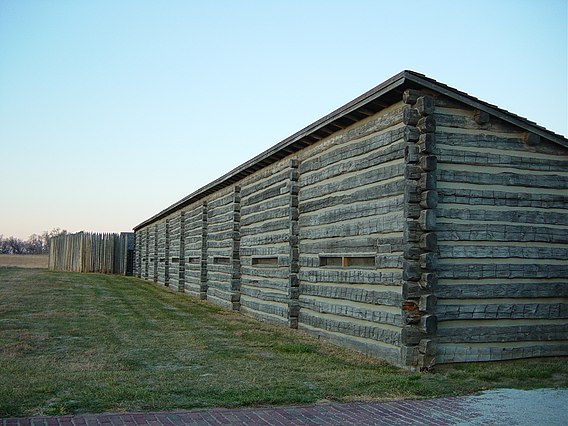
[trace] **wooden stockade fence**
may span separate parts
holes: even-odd
[[[93,272],[128,275],[132,274],[132,255],[134,247],[134,233],[109,234],[89,233],[81,232],[74,234],[61,235],[50,239],[49,252],[49,270],[60,271],[85,272]]]

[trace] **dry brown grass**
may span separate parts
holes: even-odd
[[[0,268],[6,268],[6,267],[43,269],[48,269],[48,255],[14,255],[0,254]]]

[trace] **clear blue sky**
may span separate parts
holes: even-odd
[[[567,0],[362,1],[269,0],[245,1],[150,1],[0,0],[0,235],[24,237],[57,227],[74,231],[128,231],[142,221],[395,74],[404,69],[415,70],[534,121],[558,133],[568,135]]]

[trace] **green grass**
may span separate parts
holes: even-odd
[[[92,274],[58,273],[38,270],[0,269],[0,416],[53,415],[79,413],[163,410],[246,405],[311,403],[324,400],[419,398],[462,394],[495,387],[514,387],[518,388],[568,386],[568,363],[566,358],[462,365],[441,370],[439,374],[423,374],[403,371],[384,363],[333,347],[296,331],[265,324],[133,278]]]

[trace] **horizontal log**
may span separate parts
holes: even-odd
[[[436,233],[439,241],[484,241],[507,242],[535,242],[558,243],[568,243],[568,229],[537,227],[521,224],[517,225],[513,224],[509,225],[495,224],[480,224],[464,222],[464,224],[452,223],[445,223],[439,227]]]
[[[438,275],[439,279],[450,278],[468,279],[495,278],[566,278],[568,275],[568,265],[556,264],[552,265],[544,264],[536,264],[526,263],[520,264],[500,263],[468,263],[465,259],[459,264],[440,262],[438,269]]]
[[[355,321],[332,315],[318,316],[312,315],[308,312],[301,312],[300,321],[304,324],[316,328],[332,332],[364,338],[379,341],[398,346],[401,342],[401,329],[382,328],[366,321]]]
[[[439,163],[464,164],[473,165],[483,167],[489,166],[497,168],[502,167],[511,167],[523,170],[540,171],[558,171],[562,172],[567,170],[568,166],[568,160],[564,159],[560,157],[556,159],[533,157],[526,153],[521,152],[517,154],[507,151],[502,151],[498,153],[492,152],[480,152],[477,150],[452,149],[452,145],[439,145],[434,149]]]
[[[344,191],[360,188],[363,186],[371,185],[385,180],[403,176],[406,167],[403,161],[395,160],[387,165],[372,168],[359,173],[347,175],[340,180],[335,180],[318,185],[308,186],[302,186],[300,190],[300,196],[302,201],[333,194]]]
[[[247,178],[246,181],[241,190],[241,202],[251,204],[248,198],[250,195],[266,189],[272,186],[288,181],[289,177],[289,169],[285,163],[275,163],[280,165],[275,169],[271,168],[269,175],[263,170],[256,173]]]
[[[391,345],[370,339],[361,338],[340,333],[336,333],[313,327],[307,324],[303,323],[302,313],[300,313],[298,328],[314,336],[325,339],[336,345],[350,349],[361,353],[369,357],[380,358],[396,365],[400,365],[400,348],[396,346]]]
[[[446,204],[462,204],[479,205],[500,206],[517,207],[554,208],[564,208],[568,203],[568,194],[554,194],[523,192],[504,191],[479,189],[451,188],[438,187],[438,192],[439,202]]]
[[[303,313],[305,309],[313,311],[322,314],[330,314],[372,322],[399,326],[403,325],[402,311],[396,313],[380,309],[378,305],[370,305],[361,303],[324,299],[309,297],[304,295],[300,295],[299,302],[302,310],[299,312]]]
[[[568,260],[568,247],[535,247],[514,245],[508,246],[498,245],[500,246],[492,246],[490,242],[479,245],[460,245],[459,242],[450,245],[443,245],[439,247],[439,254],[441,258],[513,258],[534,259],[549,259]]]
[[[260,311],[255,310],[247,306],[241,305],[240,310],[243,314],[261,321],[263,321],[271,323],[285,327],[288,327],[288,319],[284,317],[277,315],[270,314],[266,312]]]
[[[259,234],[244,235],[243,236],[241,232],[241,247],[251,247],[270,244],[276,244],[289,241],[290,235],[288,229],[284,229],[277,232],[275,231],[267,234],[257,235]]]
[[[289,192],[288,181],[283,181],[276,185],[260,191],[255,192],[248,197],[244,205],[250,205],[254,204],[278,197],[285,194]]]
[[[504,281],[498,281],[494,283],[480,283],[474,280],[460,284],[451,284],[439,283],[436,287],[436,295],[440,298],[465,299],[472,298],[534,298],[568,297],[568,278],[564,281],[558,282],[550,281],[516,282],[508,280]]]
[[[234,308],[234,303],[229,300],[225,299],[224,297],[220,297],[219,298],[217,294],[210,294],[208,291],[207,296],[207,301],[223,308],[233,310]]]
[[[275,302],[284,303],[284,304],[288,302],[288,295],[278,292],[270,291],[270,289],[265,289],[253,286],[241,285],[241,295],[245,295],[249,298],[253,299],[257,299],[261,301]],[[242,296],[240,301],[245,305]]]
[[[267,278],[254,275],[243,274],[241,280],[241,289],[252,287],[257,287],[263,289],[271,289],[278,290],[282,292],[288,291],[289,283],[288,277],[277,278],[271,277]]]
[[[246,275],[253,276],[261,278],[280,278],[284,279],[288,278],[290,272],[287,267],[280,267],[264,268],[252,267],[245,265],[241,265],[241,274]]]
[[[232,204],[229,208],[225,209],[221,212],[222,211],[216,212],[211,212],[208,216],[208,229],[212,229],[216,225],[227,222],[232,221],[235,213]]]
[[[289,194],[282,194],[281,196],[258,202],[254,204],[241,203],[241,213],[243,220],[246,216],[276,208],[287,208],[290,203],[290,198]]]
[[[270,232],[277,232],[289,229],[290,221],[288,217],[285,217],[280,219],[276,219],[268,222],[264,222],[258,225],[253,226],[249,226],[242,228],[240,232],[241,238],[248,236]]]
[[[535,342],[529,345],[521,343],[516,346],[503,346],[498,343],[489,344],[485,343],[477,344],[473,343],[465,344],[439,344],[437,349],[436,360],[436,364],[462,362],[495,361],[539,357],[546,357],[565,356],[568,351],[568,342]]]
[[[475,343],[498,342],[539,341],[562,340],[567,340],[568,336],[568,324],[522,324],[511,326],[478,326],[450,328],[438,328],[437,337],[441,343]]]
[[[315,284],[305,283],[300,283],[300,293],[309,296],[315,296],[333,299],[339,299],[371,304],[393,306],[400,306],[402,299],[400,292],[394,291],[385,291],[375,290],[368,288],[355,287],[351,285],[342,286],[338,285],[328,285],[319,283]]]
[[[445,169],[440,163],[437,177],[439,182],[451,182],[455,183],[459,182],[471,184],[492,185],[507,185],[534,188],[564,189],[568,187],[568,176],[564,176],[552,173],[550,174],[536,175],[523,173],[523,169],[514,173],[510,171],[501,171],[498,169],[486,169],[480,168],[475,171],[471,170],[451,170]]]
[[[300,239],[315,239],[339,237],[349,237],[361,235],[368,235],[402,231],[404,227],[405,219],[402,211],[369,218],[365,218],[352,222],[333,224],[326,226],[320,226],[300,229]]]
[[[228,187],[221,191],[216,192],[208,199],[207,204],[207,211],[213,211],[221,206],[226,206],[224,205],[232,204],[234,200],[234,193],[233,188]]]
[[[344,151],[337,152],[345,158],[358,154],[349,152],[352,149],[351,142],[356,141],[365,143],[376,149],[376,139],[385,139],[384,145],[398,139],[402,139],[404,128],[402,125],[402,105],[399,104],[385,110],[380,114],[376,115],[370,119],[351,128],[345,130],[340,133],[334,134],[326,138],[325,143],[315,145],[301,152],[299,156],[301,161],[299,167],[300,173],[304,173],[309,165],[309,161],[315,158],[325,155],[327,151],[333,151],[348,148]],[[388,135],[386,137],[382,136],[384,134]]]
[[[396,196],[404,192],[405,182],[401,175],[401,178],[393,181],[389,181],[385,183],[372,184],[345,194],[338,195],[330,194],[326,197],[310,201],[302,199],[300,200],[299,209],[300,215],[317,210],[334,206],[340,206],[358,202],[367,201],[372,202],[379,199]]]
[[[536,147],[532,147],[530,151],[525,144],[522,133],[511,133],[510,135],[496,134],[481,131],[473,132],[460,132],[447,128],[442,128],[442,124],[438,123],[436,138],[437,144],[479,148],[484,148],[516,151],[515,155],[522,152],[535,152],[540,154],[565,155],[566,149],[557,144],[551,143],[541,143]]]
[[[534,303],[510,303],[506,302],[498,303],[484,303],[482,299],[477,299],[479,303],[463,304],[451,304],[446,301],[442,304],[438,303],[436,310],[438,321],[489,319],[563,319],[568,318],[568,303],[539,303],[535,301]]]
[[[361,147],[348,150],[344,147],[329,154],[331,158],[327,158],[323,155],[314,160],[306,160],[302,167],[302,172],[299,178],[299,184],[302,186],[310,185],[348,173],[358,172],[377,165],[404,158],[404,154],[405,142],[399,136],[397,140],[379,148],[373,150],[373,146],[360,143]]]
[[[290,249],[289,245],[284,244],[280,244],[273,246],[246,246],[242,244],[239,252],[241,259],[242,263],[250,265],[252,255],[253,256],[269,256],[288,257]]]
[[[402,281],[402,270],[347,270],[335,270],[319,268],[317,269],[310,269],[306,267],[301,267],[299,276],[301,281],[311,283],[341,283],[364,284],[377,284],[397,286],[401,285]]]
[[[372,216],[378,216],[402,210],[403,206],[403,195],[394,197],[379,199],[374,202],[354,203],[344,205],[329,209],[317,211],[312,214],[302,214],[299,221],[301,227],[305,227],[323,225],[333,223],[341,222],[354,219]]]
[[[367,253],[377,251],[379,246],[383,246],[382,250],[388,250],[388,252],[401,252],[403,249],[403,238],[402,233],[396,234],[365,236],[356,237],[348,239],[344,238],[315,240],[300,240],[300,251],[305,254],[336,253],[342,253],[346,254],[353,253]]]
[[[466,221],[478,221],[489,222],[493,221],[514,223],[537,224],[564,225],[568,225],[568,209],[566,213],[543,210],[529,210],[520,208],[516,209],[506,208],[482,208],[472,209],[469,205],[440,204],[437,210],[438,218],[454,219],[458,219]]]
[[[290,210],[288,206],[283,207],[267,210],[254,214],[247,215],[241,218],[240,223],[242,229],[243,229],[250,225],[259,224],[263,222],[276,219],[290,216]]]
[[[241,298],[241,305],[249,308],[259,312],[264,312],[286,318],[288,317],[288,305],[284,303],[270,302],[264,302],[257,299],[244,295]]]

